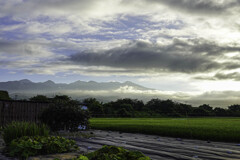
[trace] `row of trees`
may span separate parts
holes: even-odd
[[[105,103],[101,103],[94,98],[90,98],[83,100],[83,103],[87,105],[89,109],[90,113],[93,117],[179,117],[192,116],[190,117],[197,116],[240,116],[240,105],[231,105],[226,109],[218,107],[214,108],[207,104],[200,105],[199,107],[194,107],[188,104],[178,103],[171,100],[167,100],[153,99],[149,101],[145,104],[141,100],[125,98],[126,99],[118,99],[117,101]]]
[[[87,106],[90,113],[92,117],[166,117],[173,116],[171,117],[200,116],[240,116],[240,105],[237,104],[229,106],[226,109],[218,107],[214,108],[207,104],[200,105],[199,107],[194,107],[188,104],[180,103],[168,100],[153,99],[144,104],[142,100],[126,98],[124,99],[118,99],[118,100],[106,103],[103,103],[94,98],[88,98],[80,102],[75,101],[74,104],[76,106],[80,104]],[[43,95],[39,95],[33,97],[29,99],[30,101],[41,102],[47,102],[56,104],[60,105],[60,102],[67,102],[72,101],[71,98],[65,95],[60,96],[56,96],[53,98],[49,98]],[[0,99],[9,99],[8,93],[3,90],[0,94]]]

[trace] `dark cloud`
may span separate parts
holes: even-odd
[[[134,69],[149,70],[153,70],[156,72],[168,71],[189,73],[194,72],[206,72],[220,68],[224,69],[232,67],[234,68],[233,64],[223,63],[219,63],[214,61],[214,57],[218,57],[218,56],[231,51],[239,51],[240,49],[239,47],[218,46],[217,44],[200,39],[185,40],[175,39],[172,44],[166,45],[161,45],[140,41],[134,41],[126,45],[108,50],[104,51],[86,51],[72,55],[69,60],[75,63],[88,66],[105,66],[117,68]],[[239,66],[236,65],[234,66],[238,68]]]
[[[226,11],[231,8],[238,6],[240,3],[240,1],[239,0],[231,1],[226,0],[219,2],[221,1],[213,0],[149,0],[145,2],[151,3],[149,2],[152,2],[162,4],[164,4],[170,7],[171,8],[175,8],[180,10],[189,12],[194,13],[211,14],[226,14]]]
[[[218,80],[232,79],[238,81],[240,80],[240,73],[236,72],[232,73],[225,74],[221,73],[217,73],[214,77]]]
[[[211,76],[202,76],[194,77],[194,79],[207,80],[231,80],[240,81],[240,73],[236,72],[232,72],[234,73],[217,73],[213,76],[209,77]]]
[[[0,53],[13,54],[20,54],[18,55],[23,54],[21,55],[26,54],[32,54],[32,52],[29,47],[30,46],[26,44],[28,43],[21,42],[9,41],[0,40]]]

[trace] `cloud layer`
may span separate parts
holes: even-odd
[[[236,52],[240,51],[240,47],[234,46],[221,46],[207,40],[201,39],[173,39],[172,43],[165,45],[160,45],[156,43],[155,44],[143,41],[134,41],[119,47],[108,50],[101,51],[86,51],[75,54],[70,56],[70,61],[72,61],[76,64],[95,66],[105,66],[117,68],[132,69],[136,69],[136,71],[149,72],[149,70],[153,70],[156,72],[181,72],[185,73],[206,72],[217,70],[221,69],[222,70],[234,69],[239,67],[239,63],[235,63],[223,62],[224,63],[217,62],[217,58],[224,56],[225,53],[232,52]]]
[[[10,73],[2,76],[13,76],[17,71],[29,75],[57,76],[55,75],[93,77],[95,81],[100,77],[119,78],[144,83],[142,79],[149,79],[148,83],[160,86],[159,81],[165,79],[160,83],[168,85],[175,84],[169,88],[173,91],[182,82],[181,86],[190,86],[202,92],[216,90],[228,83],[240,83],[240,55],[240,20],[239,16],[240,8],[240,0],[140,0],[136,1],[120,0],[80,0],[50,0],[46,1],[38,0],[33,1],[27,0],[9,0],[0,2],[0,67],[3,73]],[[217,82],[222,85],[210,89],[205,85],[212,82]],[[182,87],[183,91],[191,90]],[[226,87],[221,90],[227,91]]]

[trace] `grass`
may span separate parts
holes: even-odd
[[[156,135],[174,137],[196,139],[216,141],[235,142],[240,142],[240,118],[91,118],[90,121],[90,127],[93,129],[108,130],[126,132],[135,133],[152,134]]]
[[[36,123],[26,122],[11,122],[10,124],[6,125],[3,129],[3,138],[5,142],[7,145],[14,139],[16,139],[25,136],[38,136],[36,135],[43,136],[48,136],[50,131],[47,126],[43,124],[39,125],[35,124]]]

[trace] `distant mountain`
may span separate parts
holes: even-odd
[[[0,82],[0,90],[5,90],[9,92],[11,96],[17,95],[22,98],[27,98],[37,94],[51,95],[62,94],[74,94],[75,98],[80,92],[82,97],[83,95],[84,97],[83,93],[87,93],[86,96],[89,96],[90,91],[93,92],[98,92],[102,91],[107,92],[111,92],[115,90],[120,89],[125,87],[134,89],[135,90],[150,90],[147,88],[129,81],[123,82],[125,83],[115,82],[103,82],[87,81],[89,82],[84,81],[80,81],[80,80],[69,84],[61,83],[56,83],[50,80],[49,80],[45,82],[40,82],[36,83],[31,81],[27,79],[23,79],[23,80],[16,81]],[[101,96],[103,95],[98,95]]]

